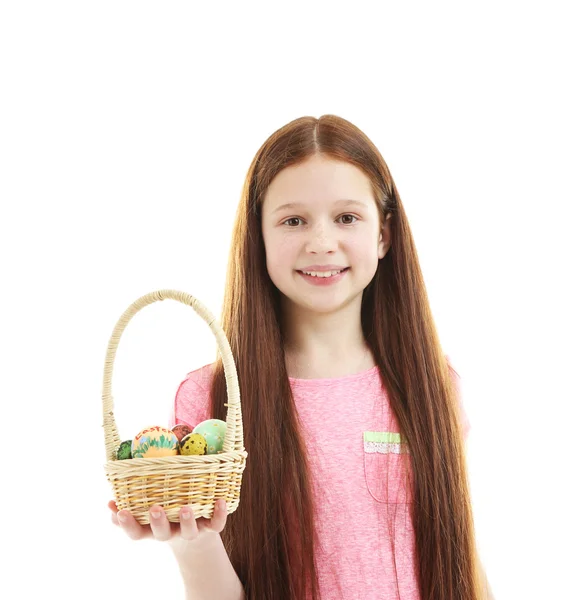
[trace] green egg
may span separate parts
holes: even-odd
[[[121,443],[117,450],[117,460],[123,460],[132,458],[131,450],[132,440],[126,440]]]
[[[227,427],[226,422],[218,419],[210,419],[200,423],[194,428],[193,433],[197,433],[203,435],[207,442],[207,454],[215,454],[222,451]]]

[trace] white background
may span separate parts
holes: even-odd
[[[243,3],[116,2],[4,2],[0,11],[0,109],[1,393],[0,413],[7,442],[3,453],[1,551],[9,559],[2,583],[14,598],[72,598],[183,597],[181,579],[168,547],[158,542],[132,542],[111,524],[106,503],[112,496],[104,471],[101,389],[106,346],[116,321],[134,300],[155,289],[172,288],[190,292],[219,315],[232,225],[245,174],[257,149],[272,132],[297,116],[334,113],[350,120],[369,135],[388,162],[409,218],[443,346],[462,377],[465,407],[472,424],[468,454],[479,547],[496,599],[580,598],[577,577],[579,553],[577,437],[579,351],[578,288],[579,43],[572,2],[468,2]],[[205,323],[184,305],[171,301],[149,305],[130,322],[121,341],[114,370],[115,417],[123,440],[150,423],[165,424],[177,386],[188,372],[214,359],[214,340]]]

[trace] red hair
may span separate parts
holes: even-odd
[[[377,363],[390,404],[409,446],[413,465],[413,511],[419,586],[422,600],[478,600],[482,598],[471,504],[458,403],[449,368],[438,337],[410,227],[389,169],[377,148],[365,134],[347,120],[327,114],[318,119],[310,117],[297,118],[271,135],[258,151],[249,168],[235,220],[222,313],[222,325],[230,343],[237,366],[243,409],[245,442],[248,458],[238,510],[229,516],[222,537],[231,560],[245,588],[247,600],[303,600],[309,592],[313,599],[319,598],[314,555],[314,511],[307,458],[300,432],[285,364],[281,323],[280,294],[268,276],[261,227],[261,203],[271,181],[283,168],[303,162],[316,153],[358,166],[369,177],[382,221],[391,212],[391,246],[363,295],[361,321],[364,335]],[[211,389],[213,418],[225,419],[227,399],[223,366],[218,355]],[[301,527],[291,527],[297,518]]]

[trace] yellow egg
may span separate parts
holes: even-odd
[[[131,446],[131,453],[133,458],[150,458],[179,455],[178,448],[179,443],[176,435],[170,430],[164,427],[155,426],[144,429],[138,433],[133,440]]]
[[[196,433],[191,433],[183,438],[180,448],[180,453],[183,455],[203,455],[207,454],[208,447],[207,442],[203,435]]]

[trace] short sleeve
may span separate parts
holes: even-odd
[[[169,427],[171,428],[177,424],[186,424],[193,428],[198,424],[203,421],[210,418],[211,409],[210,406],[210,393],[208,387],[196,381],[200,371],[194,371],[185,378],[178,387],[169,417]]]
[[[451,379],[456,391],[459,405],[459,411],[463,434],[463,439],[466,440],[468,436],[471,426],[469,419],[464,406],[462,385],[460,376],[454,369],[448,356],[446,354],[446,357],[450,371]]]

